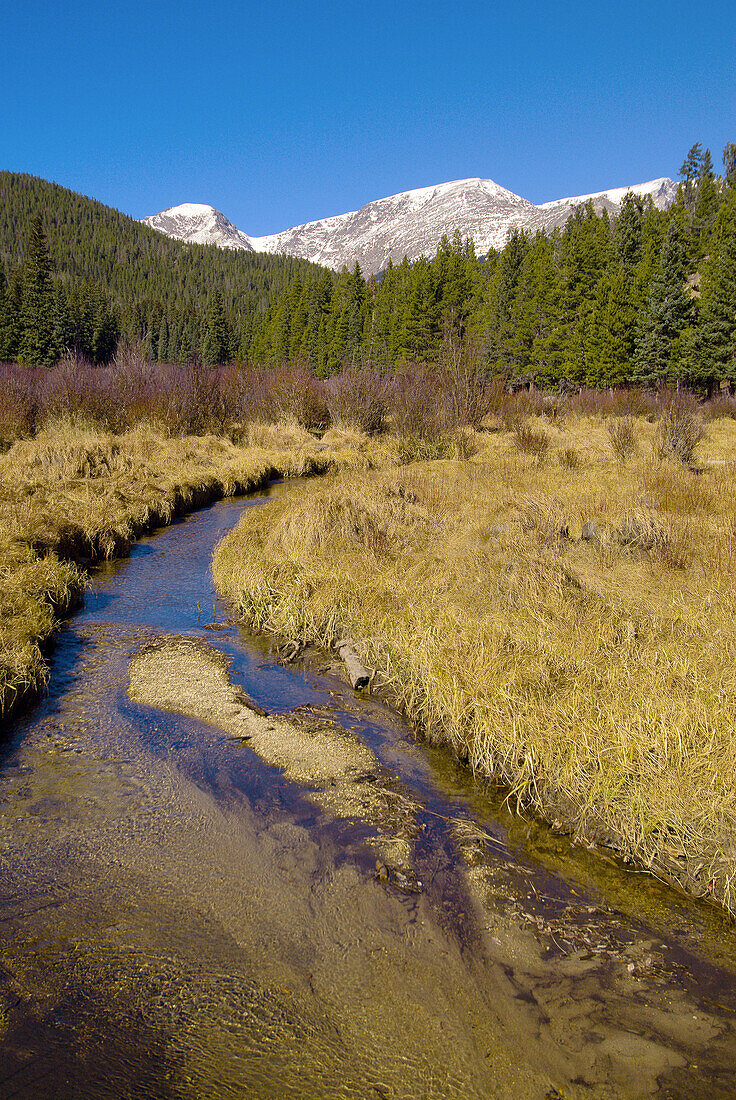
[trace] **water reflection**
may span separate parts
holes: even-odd
[[[53,654],[51,691],[14,729],[2,748],[0,780],[0,1097],[543,1096],[555,1087],[570,1095],[655,1095],[661,1080],[671,1096],[727,1096],[736,1093],[731,1015],[736,953],[732,928],[717,912],[579,849],[510,811],[502,794],[476,782],[442,750],[417,745],[404,725],[375,699],[360,699],[320,667],[285,668],[273,660],[267,644],[229,623],[230,610],[215,595],[209,570],[213,546],[246,508],[266,504],[266,497],[226,502],[182,520],[134,547],[130,559],[105,566],[93,577],[84,608],[60,634]],[[297,788],[220,730],[129,702],[126,673],[132,654],[162,632],[202,638],[229,655],[234,679],[266,710],[329,706],[333,719],[356,731],[422,803],[415,858],[426,892],[409,896],[378,882],[362,826],[330,820]],[[458,857],[452,822],[470,818],[491,838],[497,902],[483,915]],[[664,960],[633,986],[615,951],[642,943]],[[574,939],[573,920],[597,934],[608,952],[586,962]],[[670,1003],[667,1021],[646,1007],[660,998]],[[566,926],[571,950],[546,930]]]

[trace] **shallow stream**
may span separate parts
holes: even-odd
[[[215,596],[209,569],[213,546],[248,507],[268,506],[268,496],[218,503],[134,545],[130,558],[96,570],[83,609],[59,632],[53,653],[50,692],[7,733],[0,747],[0,1098],[35,1098],[378,1098],[736,1097],[736,931],[720,913],[598,853],[590,853],[507,809],[503,795],[476,781],[444,751],[418,744],[404,723],[374,698],[353,694],[329,655],[311,652],[297,665],[283,665],[265,641],[241,631]],[[396,798],[413,807],[412,878],[398,879],[377,858],[364,820],[330,816],[310,795],[221,728],[130,701],[129,666],[143,648],[170,635],[193,639],[228,656],[232,681],[265,711],[334,722],[371,747]]]

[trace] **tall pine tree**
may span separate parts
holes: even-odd
[[[30,365],[51,365],[58,357],[59,350],[54,341],[55,318],[53,285],[51,276],[52,266],[41,215],[39,213],[32,222],[23,271],[23,288],[20,315],[20,338],[18,356],[20,362]]]

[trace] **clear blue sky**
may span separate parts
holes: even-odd
[[[3,106],[0,116],[0,166],[51,179],[139,217],[185,201],[212,203],[248,234],[263,234],[347,210],[401,190],[472,176],[488,177],[535,202],[676,174],[687,150],[698,139],[711,148],[717,168],[725,141],[736,141],[736,1],[716,0],[703,4],[678,0],[560,1],[392,0],[272,0],[268,2],[141,0],[21,0],[6,5],[0,37]]]

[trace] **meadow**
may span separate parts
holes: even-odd
[[[294,642],[328,646],[348,632],[375,676],[373,683],[426,738],[447,744],[480,775],[501,786],[520,811],[534,811],[584,844],[611,846],[631,862],[736,911],[735,588],[736,534],[736,408],[727,395],[706,403],[669,391],[584,391],[568,396],[508,392],[456,369],[438,381],[427,368],[411,367],[390,376],[353,370],[321,383],[296,369],[275,371],[154,367],[133,361],[104,370],[71,361],[49,371],[5,367],[0,460],[0,712],[4,717],[47,680],[46,644],[57,622],[83,598],[88,567],[97,560],[125,554],[138,535],[219,497],[258,490],[275,476],[299,478],[264,509],[249,510],[214,555],[215,581],[251,625]]]
[[[216,582],[253,626],[299,642],[312,641],[329,648],[345,632],[355,640],[364,663],[376,672],[374,686],[403,711],[422,736],[447,744],[480,775],[502,786],[520,811],[534,811],[584,844],[614,847],[625,859],[736,912],[736,627],[734,623],[736,547],[736,421],[715,414],[706,425],[690,400],[672,394],[669,405],[648,415],[570,407],[529,415],[524,398],[487,417],[480,431],[464,428],[451,455],[388,469],[354,471],[291,487],[266,510],[249,512],[218,547],[213,564]]]

